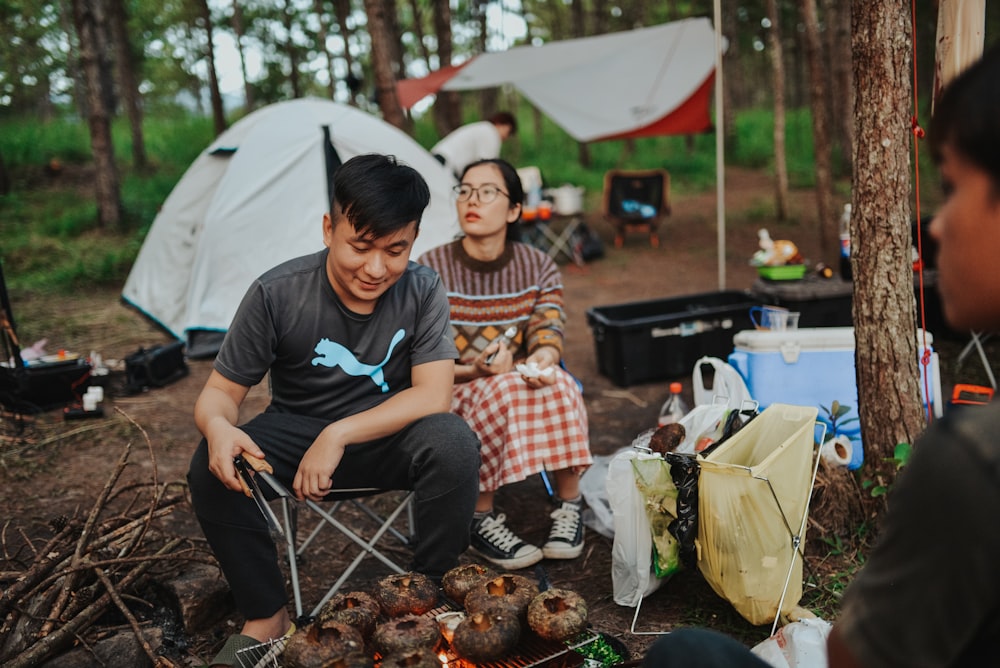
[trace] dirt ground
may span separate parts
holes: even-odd
[[[5,415],[0,446],[0,499],[9,527],[34,535],[58,514],[87,513],[127,441],[135,444],[125,478],[148,479],[154,471],[159,482],[182,481],[198,434],[191,419],[192,404],[211,368],[209,360],[190,360],[190,375],[166,387],[127,397],[115,383],[110,384],[105,418],[66,422],[59,411],[46,412],[18,425]],[[582,381],[590,417],[591,443],[594,455],[608,455],[629,444],[634,436],[654,425],[659,408],[667,393],[667,379],[621,388],[599,373],[593,336],[586,319],[587,308],[651,299],[716,291],[718,287],[715,192],[674,198],[674,214],[661,229],[662,246],[653,249],[641,232],[629,233],[624,249],[613,248],[611,226],[594,214],[587,219],[605,241],[605,256],[582,267],[563,264],[569,322],[565,356],[570,370]],[[107,289],[55,298],[35,295],[14,299],[13,307],[23,345],[47,336],[49,350],[96,351],[113,363],[139,347],[168,341],[163,333],[119,301],[117,290]],[[644,602],[635,631],[664,631],[677,626],[700,625],[725,630],[751,645],[767,637],[770,627],[752,627],[710,589],[698,572],[681,571]],[[611,581],[611,540],[590,530],[584,555],[573,562],[542,562],[551,583],[578,591],[588,601],[593,628],[621,640],[635,659],[656,637],[630,631],[634,610],[613,603]],[[523,537],[542,542],[548,526],[544,489],[538,476],[500,491],[496,503]],[[756,228],[769,226],[766,221],[730,227],[727,232],[726,288],[749,289],[757,275],[747,261],[757,247]],[[765,210],[772,187],[765,174],[729,169],[726,200],[727,210]],[[812,192],[795,192],[791,210],[800,217],[798,228],[771,226],[772,238],[793,238],[807,258],[816,256]],[[311,559],[306,569],[306,597],[317,596],[321,585],[332,581],[348,557],[344,544],[331,540],[321,546],[323,558]],[[208,659],[233,627],[220,624],[188,638],[179,661],[189,666]],[[171,523],[172,528],[197,542],[201,536],[186,506]],[[806,552],[815,573],[834,573],[840,567],[825,554]],[[363,589],[388,571],[377,565],[361,570],[350,585]],[[247,415],[265,406],[265,392],[255,388],[246,407]],[[690,404],[690,373],[680,377]],[[148,436],[154,457],[148,453],[140,426]],[[236,624],[235,613],[223,611]]]

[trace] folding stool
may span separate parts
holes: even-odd
[[[366,557],[373,557],[397,574],[407,571],[384,552],[386,548],[378,546],[387,533],[404,546],[412,545],[414,521],[412,503],[415,492],[406,490],[391,490],[375,488],[336,489],[320,503],[309,500],[299,501],[292,492],[271,474],[261,471],[254,472],[280,500],[280,517],[275,515],[256,482],[255,477],[246,473],[247,464],[241,469],[239,458],[237,465],[267,521],[276,542],[282,543],[286,549],[297,622],[301,625],[315,617],[326,603],[337,593]],[[298,569],[299,563],[319,533],[329,525],[360,548],[354,558],[308,615],[304,615]],[[356,508],[378,528],[367,536],[347,525],[336,516],[345,504]],[[387,514],[381,515],[364,502],[365,498],[387,494],[397,492],[402,494]],[[317,514],[318,522],[306,538],[298,542],[299,509],[303,506]],[[397,530],[393,525],[405,511],[407,534]]]

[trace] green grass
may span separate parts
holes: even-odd
[[[124,118],[113,123],[113,137],[121,181],[123,220],[120,231],[101,230],[98,225],[89,164],[90,149],[86,125],[67,113],[64,118],[46,122],[36,119],[5,119],[0,122],[0,152],[13,179],[13,191],[0,199],[0,255],[11,290],[51,290],[123,283],[142,241],[163,201],[191,163],[213,139],[211,119],[180,114],[149,116],[144,120],[144,139],[149,165],[144,171],[132,166],[131,132]],[[536,115],[526,101],[514,102],[520,125],[519,134],[503,146],[504,157],[517,165],[538,165],[549,188],[568,183],[585,187],[587,209],[598,209],[604,173],[611,169],[666,168],[670,173],[673,195],[709,191],[716,185],[715,133],[692,136],[668,136],[592,143],[586,146],[590,163],[581,165],[581,145],[544,115]],[[738,112],[735,122],[736,139],[727,144],[726,165],[773,170],[773,114],[766,109]],[[792,188],[812,186],[813,177],[811,129],[808,110],[789,110],[787,124],[787,157]],[[415,122],[414,137],[428,149],[438,138],[429,113]],[[766,220],[771,216],[769,194],[762,193],[761,200],[746,212],[731,212],[732,217]],[[55,157],[66,167],[63,176],[51,180],[44,168]],[[930,175],[933,189],[933,166],[924,158],[921,172]],[[849,186],[841,186],[843,198],[849,196]]]

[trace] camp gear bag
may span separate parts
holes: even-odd
[[[147,349],[142,347],[125,358],[126,372],[126,391],[130,394],[135,394],[152,387],[162,387],[187,375],[189,371],[184,356],[184,343],[179,340],[167,344],[157,345]]]

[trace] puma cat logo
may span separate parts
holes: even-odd
[[[384,378],[383,368],[390,358],[395,346],[401,341],[405,334],[405,329],[399,329],[392,338],[386,355],[382,362],[377,365],[371,365],[363,363],[356,359],[350,350],[338,343],[325,338],[321,339],[314,349],[318,356],[310,360],[313,366],[322,365],[330,368],[339,367],[349,375],[358,377],[365,376],[370,377],[383,393],[388,392],[389,387]]]

